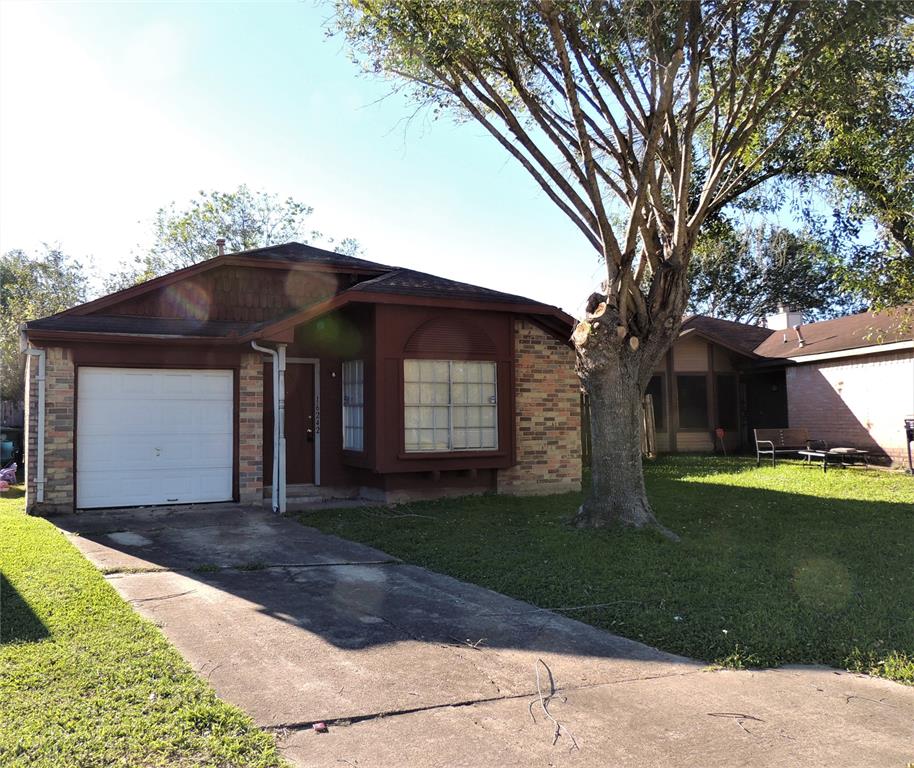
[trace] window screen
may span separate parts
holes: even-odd
[[[706,375],[681,375],[677,377],[677,389],[680,427],[688,429],[703,429],[708,428],[707,383]]]
[[[406,451],[440,451],[489,450],[497,448],[497,425],[496,364],[492,362],[404,360],[404,443]]]
[[[718,374],[716,379],[717,399],[717,426],[729,429],[736,429],[738,425],[738,401],[737,378],[732,374]]]
[[[342,369],[343,405],[343,450],[364,451],[364,364],[362,360],[344,361]]]

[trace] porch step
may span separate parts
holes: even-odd
[[[318,486],[311,484],[291,484],[286,486],[286,500],[319,501],[334,499],[353,499],[359,495],[355,489],[347,488],[335,488],[327,486]],[[272,486],[264,486],[263,493],[263,498],[269,500],[272,496]]]

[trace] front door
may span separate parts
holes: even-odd
[[[313,484],[315,479],[314,388],[314,365],[302,363],[288,363],[285,373],[285,393],[286,485]],[[273,424],[272,363],[266,363],[264,367],[264,417],[263,462],[264,484],[269,485],[271,481],[273,450],[272,436]]]

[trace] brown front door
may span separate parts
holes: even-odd
[[[286,484],[313,484],[315,459],[314,450],[314,391],[313,386],[314,366],[310,364],[288,363],[285,373],[285,393]],[[271,482],[273,452],[272,434],[273,426],[272,364],[264,364],[264,415],[263,462],[264,484],[268,486]]]

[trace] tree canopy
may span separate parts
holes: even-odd
[[[794,233],[782,227],[761,225],[738,227],[725,217],[706,224],[696,246],[691,264],[689,312],[760,325],[766,317],[777,312],[781,303],[802,311],[807,321],[824,319],[864,308],[860,301],[846,291],[839,277],[842,264],[840,257],[829,249],[828,243],[807,233]]]
[[[86,300],[87,278],[81,263],[67,256],[57,247],[45,245],[42,252],[30,254],[20,249],[11,250],[0,256],[0,363],[2,374],[2,398],[18,400],[22,395],[24,382],[24,357],[19,351],[19,325],[25,321],[54,314]]]
[[[316,245],[350,255],[359,251],[359,244],[352,238],[337,240],[307,226],[313,208],[289,197],[283,198],[271,193],[251,190],[244,184],[232,192],[202,192],[182,207],[173,202],[157,211],[153,220],[152,243],[106,282],[106,290],[113,291],[214,257],[218,254],[216,240],[224,237],[226,252],[242,251],[295,240]]]

